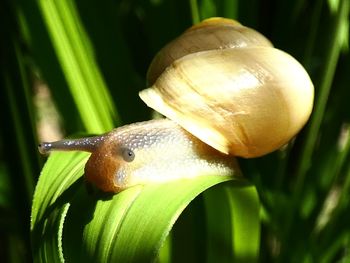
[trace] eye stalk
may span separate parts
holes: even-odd
[[[114,132],[108,133],[98,136],[75,139],[68,139],[52,142],[43,142],[38,145],[39,152],[46,155],[52,151],[84,151],[92,153],[85,167],[85,179],[104,192],[116,192],[120,191],[120,187],[117,187],[114,182],[115,180],[115,175],[119,168],[118,159],[125,158],[130,162],[134,157],[134,153],[130,150],[126,148],[116,154],[113,145],[115,148],[116,143],[113,136],[110,135]]]
[[[80,151],[93,152],[105,141],[106,137],[105,135],[100,135],[102,136],[97,136],[84,138],[74,139],[66,139],[58,141],[52,142],[43,142],[38,145],[38,149],[41,154],[47,154],[52,151]]]
[[[121,148],[121,154],[124,160],[124,161],[128,162],[132,162],[135,158],[135,152],[128,148]]]

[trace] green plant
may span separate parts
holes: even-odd
[[[155,0],[145,1],[106,1],[97,4],[93,1],[69,1],[17,0],[0,3],[1,35],[1,66],[2,80],[0,100],[1,117],[0,166],[0,244],[0,256],[11,262],[31,261],[32,255],[39,261],[55,255],[57,260],[80,257],[84,251],[94,251],[93,259],[143,255],[144,261],[153,257],[150,247],[135,250],[138,243],[126,243],[129,235],[142,238],[140,231],[130,232],[137,223],[130,217],[125,218],[125,226],[115,250],[108,255],[108,239],[118,227],[104,215],[111,213],[117,218],[122,210],[114,206],[129,207],[121,200],[131,200],[140,193],[157,195],[169,187],[169,197],[173,187],[169,185],[162,189],[152,186],[142,189],[138,187],[123,192],[110,200],[96,199],[87,195],[80,177],[86,155],[74,153],[55,154],[48,160],[39,183],[33,203],[32,239],[33,252],[31,248],[29,234],[29,218],[34,187],[44,160],[37,153],[37,108],[33,102],[34,88],[42,79],[47,83],[66,134],[87,133],[100,133],[122,123],[128,123],[149,118],[150,114],[137,96],[137,92],[146,87],[144,78],[150,60],[158,50],[192,23],[211,16],[222,16],[234,18],[266,35],[275,46],[292,54],[303,64],[310,74],[315,85],[315,103],[312,119],[295,141],[282,150],[258,159],[239,161],[247,182],[231,181],[214,187],[192,202],[175,224],[158,257],[159,262],[184,260],[213,262],[222,256],[220,262],[232,260],[253,260],[244,251],[254,257],[257,252],[258,229],[251,228],[252,246],[242,240],[239,231],[232,233],[232,224],[242,230],[262,223],[259,262],[345,262],[349,260],[349,188],[350,184],[349,147],[349,124],[350,111],[347,106],[350,61],[348,48],[349,34],[349,0],[331,1],[216,1],[212,0],[192,1]],[[184,188],[182,204],[168,209],[174,214],[179,213],[198,193],[224,180],[201,178],[195,187]],[[154,231],[154,247],[159,248],[156,238],[163,241],[176,217],[169,216],[162,231]],[[140,214],[140,206],[145,209],[143,216],[150,218],[160,203],[156,201],[145,207],[138,198],[133,210]],[[81,250],[74,250],[79,241],[75,232],[92,238]],[[238,211],[254,221],[242,226]],[[256,186],[261,202],[260,219],[257,215]],[[90,225],[93,210],[94,216],[106,220]],[[63,233],[66,237],[62,244],[59,239]],[[208,248],[207,253],[203,253],[203,247]],[[38,229],[45,229],[44,236]]]

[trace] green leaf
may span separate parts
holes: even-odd
[[[230,240],[239,241],[234,245],[228,244],[229,249],[233,249],[235,256],[241,257],[242,253],[256,253],[259,236],[259,226],[258,207],[255,203],[257,198],[252,201],[248,199],[257,196],[253,186],[246,187],[246,182],[234,184],[226,182],[234,179],[233,175],[223,176],[201,176],[194,179],[173,181],[166,183],[132,187],[118,194],[110,196],[103,196],[89,195],[80,179],[87,156],[85,153],[54,153],[48,160],[43,170],[37,185],[33,202],[31,231],[32,235],[34,259],[39,262],[78,262],[82,261],[97,262],[148,262],[153,260],[157,257],[160,248],[176,220],[189,203],[202,192],[215,185],[226,181],[225,191],[230,216],[220,220],[237,224],[229,234],[233,236]],[[255,217],[248,220],[239,216]],[[248,201],[243,205],[237,205],[242,202]],[[235,199],[240,197],[241,201]]]
[[[31,227],[32,241],[33,257],[35,261],[44,262],[60,262],[62,255],[59,248],[61,247],[59,237],[63,222],[64,217],[69,205],[69,201],[72,197],[76,188],[74,184],[81,176],[83,172],[83,168],[88,156],[87,153],[68,152],[70,153],[53,153],[46,163],[38,182],[35,191],[33,201],[31,217]]]
[[[259,257],[260,235],[260,218],[259,214],[260,210],[259,198],[255,186],[244,180],[234,180],[211,189],[204,193],[208,225],[208,236],[207,240],[208,256],[208,262],[257,262]],[[232,248],[222,247],[226,244],[231,244]]]
[[[260,237],[259,210],[259,199],[255,187],[247,182],[232,184],[226,188],[230,203],[231,213],[233,213],[233,238],[234,236],[233,244],[233,248],[235,255],[236,262],[257,262],[259,253]]]
[[[50,1],[38,1],[39,7],[45,22],[59,61],[68,83],[72,95],[77,106],[86,130],[90,133],[101,133],[110,130],[114,127],[114,121],[117,120],[117,113],[108,90],[97,63],[91,43],[82,23],[75,5],[74,1]]]

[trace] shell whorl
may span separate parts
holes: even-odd
[[[159,52],[152,63],[149,72],[151,87],[140,92],[141,99],[150,107],[176,122],[195,136],[221,152],[248,158],[261,156],[271,152],[281,147],[297,134],[307,121],[312,111],[314,91],[312,82],[302,65],[288,54],[273,47],[269,41],[259,33],[241,25],[237,22],[225,19],[215,18],[204,22],[189,29]],[[159,69],[163,69],[162,73],[152,74]],[[153,75],[160,75],[157,79],[153,80]],[[164,64],[170,62],[169,66]]]

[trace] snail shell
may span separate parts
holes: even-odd
[[[160,51],[151,64],[148,74],[148,83],[152,86],[139,94],[142,100],[149,106],[169,118],[127,125],[100,136],[39,144],[39,150],[43,153],[53,150],[80,150],[92,153],[85,167],[85,178],[104,192],[117,192],[134,185],[166,181],[212,174],[219,175],[239,175],[238,165],[232,156],[255,157],[274,151],[293,138],[306,122],[310,115],[313,103],[313,85],[304,68],[291,56],[273,47],[269,41],[259,33],[232,20],[220,18],[206,20],[190,28]]]
[[[260,33],[250,28],[241,25],[241,24],[234,20],[223,18],[212,18],[204,20],[200,23],[193,26],[186,30],[183,34],[166,45],[161,51],[157,53],[151,63],[147,73],[147,80],[149,85],[152,85],[168,66],[178,59],[184,56],[202,51],[244,47],[253,46],[263,46],[272,47],[271,42]]]
[[[242,26],[238,23],[225,19],[216,18],[205,21],[203,25],[195,26],[184,33],[184,38],[189,41],[184,44],[181,36],[172,43],[166,46],[156,57],[156,61],[164,68],[163,62],[181,54],[181,58],[174,60],[155,81],[152,87],[139,93],[142,100],[149,106],[177,123],[185,129],[207,144],[224,153],[248,158],[261,156],[278,149],[294,137],[305,124],[311,114],[314,93],[313,85],[305,69],[290,55],[271,46],[270,42],[257,32]],[[149,73],[151,83],[153,81],[154,71],[158,72],[156,64],[152,63]],[[206,50],[205,34],[208,26],[209,46]],[[212,39],[218,42],[219,49],[212,49]],[[232,46],[226,37],[232,35]],[[200,36],[197,43],[195,36],[197,31]],[[190,51],[188,55],[183,54],[185,49]],[[194,54],[191,50],[200,50]],[[182,43],[178,51],[178,43]],[[234,36],[241,37],[238,41]],[[227,34],[228,29],[232,34]]]

